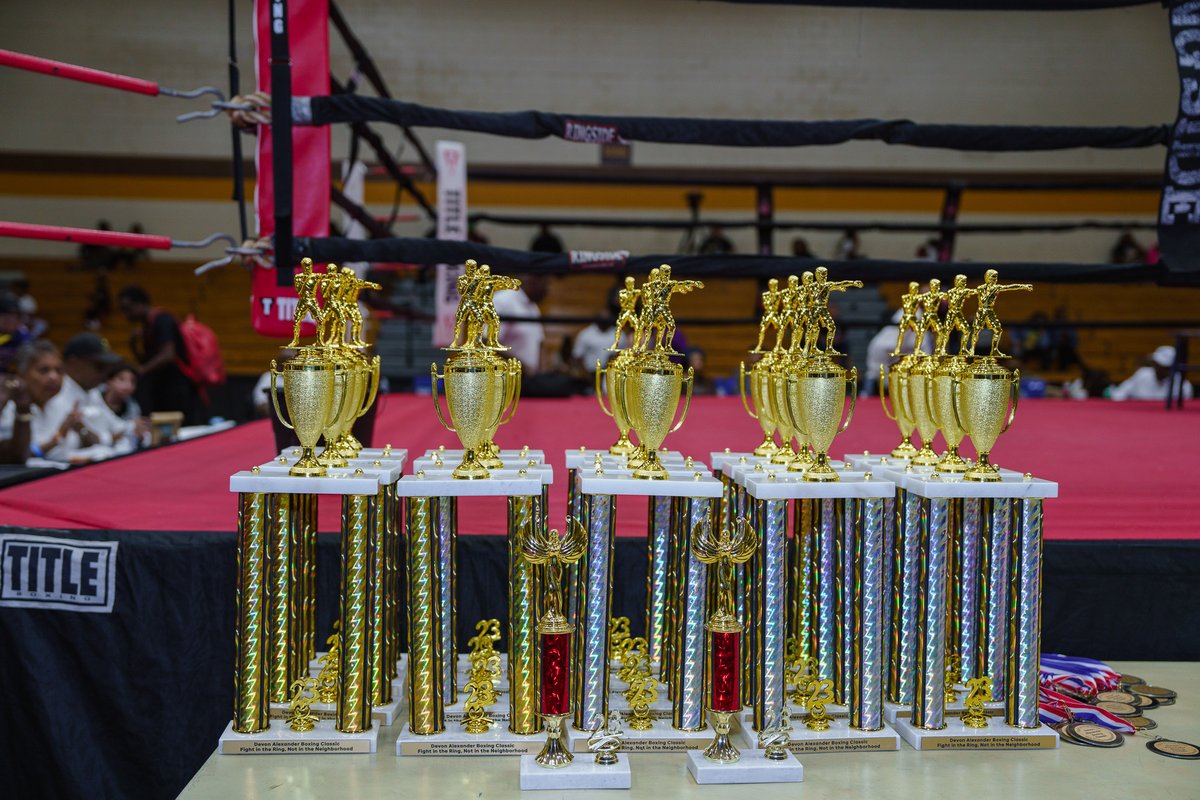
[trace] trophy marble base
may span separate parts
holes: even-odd
[[[885,702],[884,715],[888,722],[895,725],[897,720],[912,718],[912,706],[896,704]],[[944,713],[945,717],[961,717],[965,710],[964,704],[960,701],[946,704]],[[1004,702],[990,702],[984,704],[984,711],[988,716],[999,717],[1004,716]]]
[[[673,704],[663,693],[654,703],[649,705],[649,714],[652,719],[658,720],[663,719],[671,721],[673,713]],[[620,692],[610,692],[609,710],[619,712],[624,723],[631,712],[628,703]]]
[[[681,752],[697,749],[704,750],[713,739],[713,733],[710,727],[700,731],[685,731],[674,729],[669,720],[655,719],[651,730],[635,730],[630,728],[627,723],[623,725],[622,753],[646,753]],[[588,739],[591,733],[570,728],[567,733],[569,739],[568,746],[573,753],[588,753]]]
[[[884,751],[897,751],[900,747],[900,737],[894,729],[888,725],[876,731],[864,731],[849,727],[848,718],[833,718],[827,731],[811,731],[801,723],[793,725],[794,730],[790,734],[789,750],[793,753],[818,753]],[[758,746],[758,734],[748,725],[744,725],[741,732],[742,742],[746,747],[753,748]]]
[[[1056,749],[1059,745],[1059,734],[1044,724],[1032,729],[1024,729],[1007,726],[1001,721],[993,721],[985,728],[966,727],[958,717],[950,717],[945,720],[947,726],[940,730],[927,730],[914,726],[910,720],[901,718],[896,723],[896,729],[908,744],[917,750],[1018,749]]]
[[[547,737],[544,732],[525,735],[515,734],[507,730],[506,723],[496,722],[487,733],[470,734],[463,730],[460,723],[452,723],[447,720],[447,731],[437,734],[423,735],[413,734],[406,722],[397,739],[396,752],[397,756],[517,756],[539,753]]]
[[[618,754],[616,764],[603,766],[596,764],[592,756],[577,757],[568,765],[558,768],[548,768],[538,765],[533,754],[521,756],[520,785],[521,791],[532,790],[618,789],[631,789],[631,773],[628,760],[625,756]]]
[[[787,753],[787,759],[778,761],[765,758],[763,749],[742,750],[740,760],[731,764],[720,764],[709,761],[700,751],[690,751],[687,755],[687,769],[697,784],[738,784],[803,782],[803,766],[791,753]]]
[[[466,694],[459,689],[459,699],[454,703],[444,707],[444,716],[448,730],[457,727],[461,728],[463,722],[466,716],[464,705],[466,701]],[[488,709],[488,715],[498,724],[507,725],[510,718],[510,714],[506,695],[500,697],[495,704]]]
[[[317,723],[312,731],[301,733],[293,731],[282,720],[273,720],[267,730],[256,734],[243,734],[233,731],[231,721],[220,737],[218,752],[222,754],[257,755],[368,754],[376,752],[379,733],[378,725],[363,733],[343,733],[334,729],[333,722],[323,720]]]
[[[392,725],[399,715],[401,703],[394,691],[392,703],[381,706],[372,707],[372,719],[374,723],[386,726]],[[313,702],[310,707],[310,713],[320,720],[333,720],[336,715],[336,705],[332,703]],[[270,720],[285,720],[289,713],[289,704],[283,703],[272,703],[270,707]]]

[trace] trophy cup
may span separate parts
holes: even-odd
[[[301,458],[289,469],[289,475],[317,477],[326,475],[326,467],[318,462],[314,454],[314,449],[322,434],[341,413],[342,408],[334,403],[335,386],[337,382],[335,366],[317,347],[301,347],[296,357],[285,361],[281,371],[273,359],[271,363],[271,395],[276,414],[284,426],[295,431],[302,449]],[[285,402],[290,420],[283,413],[278,403],[277,382],[282,374]]]
[[[522,369],[521,361],[510,359],[503,363],[503,368],[499,373],[500,387],[497,394],[502,400],[502,410],[496,424],[488,432],[487,438],[481,449],[480,461],[487,468],[503,468],[504,464],[499,457],[499,449],[493,440],[500,425],[505,424],[511,420],[515,414],[519,400],[521,383]]]
[[[702,754],[707,760],[722,764],[735,763],[741,755],[729,737],[732,717],[742,710],[742,698],[740,684],[742,626],[735,613],[734,584],[734,566],[749,561],[757,549],[758,536],[745,518],[739,518],[734,529],[724,528],[718,537],[714,535],[712,526],[703,526],[694,544],[694,552],[701,562],[716,566],[718,585],[716,597],[718,606],[706,624],[709,635],[709,671],[711,678],[711,710],[715,735],[714,740]]]
[[[908,460],[917,455],[918,451],[911,440],[916,424],[907,405],[907,387],[909,379],[909,370],[915,358],[909,354],[888,369],[884,364],[880,364],[880,399],[885,415],[897,422],[902,438],[901,443],[891,451],[891,457]]]
[[[571,712],[571,641],[574,627],[562,614],[562,565],[575,563],[583,556],[587,545],[586,530],[572,518],[567,534],[562,536],[555,530],[544,531],[539,525],[527,528],[521,544],[521,554],[529,563],[546,566],[548,587],[545,599],[545,610],[538,624],[540,668],[539,702],[547,733],[546,744],[534,760],[538,765],[550,769],[568,766],[574,758],[563,742],[563,724]]]
[[[497,290],[520,288],[520,280],[492,275],[488,266],[468,260],[458,282],[460,300],[456,313],[453,339],[446,350],[452,354],[446,360],[442,375],[438,374],[436,364],[431,365],[434,405],[440,422],[448,430],[457,434],[464,449],[463,461],[451,472],[455,479],[479,479],[491,477],[485,459],[494,457],[490,442],[495,430],[515,412],[519,394],[520,367],[508,364],[495,353],[509,349],[499,344],[499,318],[492,299]],[[446,402],[453,425],[447,422],[442,412],[437,389],[439,379],[445,382]]]
[[[853,416],[857,394],[857,369],[852,367],[848,374],[845,369],[831,360],[827,354],[822,353],[814,357],[797,373],[788,377],[788,397],[792,396],[794,389],[798,402],[796,406],[805,435],[815,451],[815,462],[804,472],[804,481],[838,481],[838,475],[829,464],[828,451],[836,435],[846,430]],[[843,423],[841,413],[849,386],[850,405]]]
[[[739,364],[739,390],[743,405],[750,416],[759,422],[764,434],[763,441],[753,450],[754,456],[769,457],[775,454],[779,449],[774,440],[774,435],[777,425],[770,402],[771,386],[772,354],[768,353],[747,371],[744,361]],[[748,376],[750,385],[750,397],[753,402],[753,408],[747,399],[745,385]]]
[[[682,367],[670,360],[670,355],[680,355],[670,347],[676,326],[670,308],[670,298],[675,293],[685,293],[704,286],[700,281],[671,280],[671,267],[665,264],[651,271],[648,281],[641,288],[641,311],[634,328],[633,352],[623,371],[622,389],[616,396],[624,414],[636,432],[647,455],[633,472],[634,477],[645,479],[665,479],[669,475],[658,459],[658,450],[668,434],[679,429],[686,418],[692,393],[694,372],[689,366],[685,377]],[[684,406],[677,423],[671,426],[685,384],[687,391]]]
[[[1017,290],[1032,291],[1031,284],[999,284],[997,270],[988,269],[983,282],[976,290],[978,309],[972,325],[970,348],[973,356],[971,364],[962,370],[952,386],[952,410],[956,424],[971,438],[977,452],[977,464],[965,472],[965,480],[990,482],[1000,480],[999,470],[989,461],[990,452],[1000,435],[1007,431],[1015,417],[1019,396],[1020,370],[1009,370],[999,364],[997,359],[1007,357],[998,349],[1002,328],[993,308],[999,292]],[[990,331],[991,339],[989,353],[983,356],[976,355],[979,334],[985,328]]]
[[[932,381],[926,381],[927,402],[932,419],[941,431],[947,445],[946,451],[936,465],[937,470],[947,473],[965,473],[972,465],[958,453],[958,448],[966,434],[954,415],[953,385],[960,379],[966,368],[966,358],[961,354],[948,354],[949,336],[957,330],[962,336],[963,351],[970,335],[970,326],[962,311],[966,299],[974,295],[977,291],[966,286],[966,275],[955,275],[953,286],[942,294],[948,302],[946,316],[938,325],[935,355],[939,362],[932,375]]]
[[[595,384],[597,400],[605,414],[613,418],[619,432],[619,438],[609,449],[609,454],[629,456],[635,451],[636,447],[629,439],[630,423],[624,412],[624,404],[620,401],[623,396],[624,364],[629,354],[624,350],[608,362],[604,368],[598,358],[596,365]]]
[[[324,466],[332,468],[343,468],[349,465],[345,454],[339,444],[339,437],[352,421],[347,419],[348,414],[356,413],[357,403],[348,401],[347,395],[354,387],[356,374],[353,361],[336,350],[327,350],[326,354],[335,372],[335,379],[333,404],[342,410],[330,422],[329,426],[323,431],[325,446],[317,461]]]

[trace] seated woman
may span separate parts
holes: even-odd
[[[145,434],[149,432],[149,422],[141,413],[140,407],[134,396],[137,389],[137,374],[134,367],[128,362],[121,362],[109,374],[105,383],[91,391],[98,401],[95,405],[100,410],[93,422],[108,439],[116,452],[121,453],[129,452],[141,446]]]
[[[21,411],[17,401],[23,398],[13,396],[0,411],[0,439],[14,436],[19,425],[28,423],[30,439],[29,456],[68,463],[91,459],[81,451],[100,442],[101,437],[84,424],[81,411],[76,407],[61,415],[52,415],[45,412],[46,404],[60,391],[63,381],[63,369],[62,360],[56,347],[48,341],[38,340],[23,345],[16,357],[17,375],[24,385],[30,400],[27,411]]]

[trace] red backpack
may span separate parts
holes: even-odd
[[[180,325],[181,334],[187,351],[188,364],[177,359],[178,366],[202,392],[208,387],[224,384],[226,376],[218,339],[214,331],[208,326],[198,321],[193,314],[189,314]]]

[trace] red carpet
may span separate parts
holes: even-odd
[[[1160,403],[1115,403],[1104,401],[1031,400],[1021,404],[1015,425],[994,450],[996,463],[1061,482],[1060,498],[1046,503],[1046,536],[1059,539],[1198,539],[1196,458],[1200,453],[1200,401],[1180,411],[1166,412]],[[261,421],[197,441],[137,455],[0,491],[0,523],[39,528],[81,528],[209,531],[232,530],[236,523],[236,503],[228,491],[228,474],[266,460],[274,451],[269,424]],[[544,448],[557,473],[551,496],[551,525],[562,526],[565,497],[563,448],[608,446],[616,430],[590,397],[564,400],[523,400],[514,421],[500,430],[500,446]],[[756,423],[745,414],[737,398],[698,398],[684,427],[666,443],[705,462],[711,450],[752,448],[760,438]],[[376,440],[417,453],[440,444],[456,448],[456,439],[439,426],[427,396],[392,395],[380,409]],[[847,433],[835,440],[833,453],[890,450],[899,438],[894,424],[883,416],[877,398],[864,398]],[[469,533],[502,533],[504,524],[503,501],[464,502],[460,509],[460,528]],[[626,501],[618,517],[619,532],[627,534],[645,533],[645,503]],[[337,530],[337,503],[322,502],[321,530]]]

